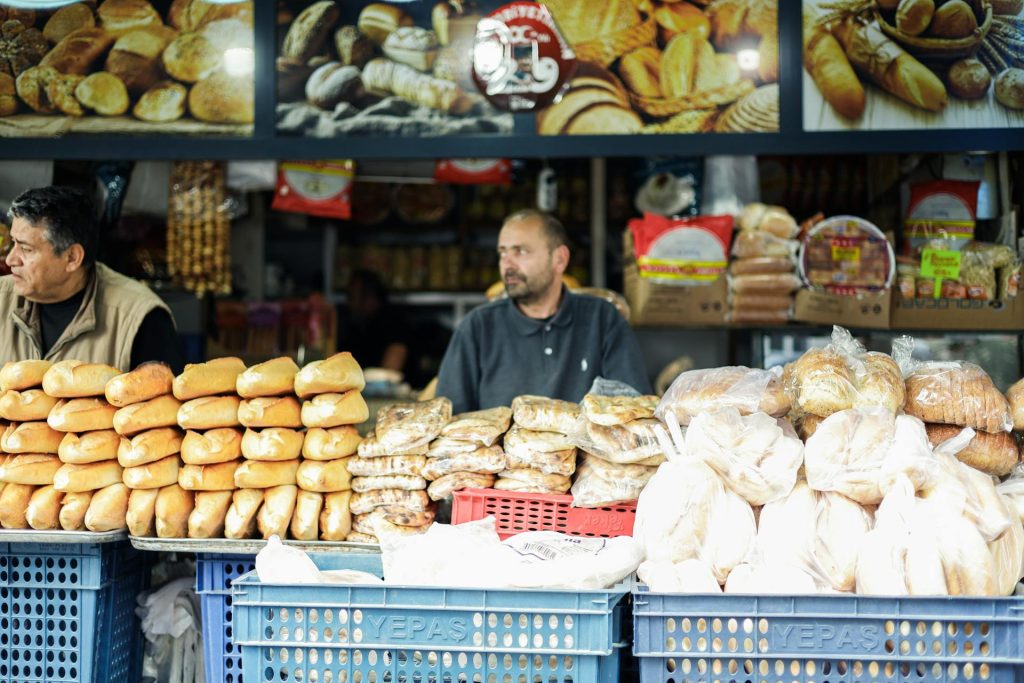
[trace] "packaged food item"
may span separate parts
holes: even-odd
[[[836,216],[822,221],[811,228],[801,244],[798,262],[801,277],[808,286],[814,289],[840,294],[854,295],[864,292],[875,292],[886,289],[891,285],[895,275],[895,257],[892,247],[881,230],[869,222],[853,216]]]
[[[573,507],[594,508],[606,506],[616,502],[636,500],[658,468],[639,465],[618,465],[585,453],[582,462],[577,469],[575,480],[572,486]]]
[[[563,434],[567,434],[573,429],[581,410],[579,404],[537,396],[523,395],[515,398],[512,402],[513,418],[516,425],[528,430],[543,432],[557,432]]]
[[[375,430],[377,444],[382,448],[389,451],[389,455],[408,453],[412,450],[429,443],[437,437],[443,428],[451,420],[452,406],[448,398],[440,397],[424,402],[390,404],[382,408],[378,412]]]
[[[731,407],[735,408],[743,415],[762,412],[779,418],[790,412],[790,400],[785,391],[780,371],[753,369],[741,366],[729,366],[717,368],[687,371],[677,377],[662,398],[656,411],[656,417],[663,421],[668,413],[674,414],[680,425],[688,425],[693,418],[701,413]]]
[[[457,415],[441,430],[441,436],[457,440],[473,442],[488,446],[494,445],[509,428],[512,417],[512,409],[504,406]]]
[[[643,218],[631,220],[629,224],[637,263],[641,276],[657,283],[679,285],[698,285],[712,283],[725,272],[733,228],[733,218],[729,216],[699,216],[691,218],[672,219],[648,213]]]
[[[781,238],[768,232],[748,231],[741,231],[736,236],[732,251],[732,256],[739,260],[756,259],[789,260],[795,257],[800,247],[800,242],[794,240]]]
[[[917,256],[925,245],[936,239],[942,240],[950,250],[959,250],[974,238],[975,232],[979,181],[936,180],[912,185],[909,205],[904,227],[907,254]]]

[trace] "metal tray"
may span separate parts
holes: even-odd
[[[107,532],[73,531],[56,530],[52,531],[22,530],[6,530],[0,530],[0,543],[28,543],[51,544],[101,544],[115,542],[127,539],[129,534],[123,529]]]
[[[207,553],[248,555],[255,555],[265,546],[266,541],[262,539],[181,539],[140,537],[130,536],[131,543],[137,549],[151,551]],[[374,544],[347,542],[307,541],[283,540],[284,544],[298,548],[307,552],[334,553],[380,553],[380,547]]]

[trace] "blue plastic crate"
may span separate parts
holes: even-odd
[[[14,683],[104,683],[108,681],[133,681],[139,679],[142,655],[141,627],[134,613],[137,594],[148,585],[148,566],[142,553],[135,551],[127,542],[97,545],[0,544],[0,681]]]
[[[233,638],[233,615],[230,582],[255,568],[255,555],[197,554],[196,571],[196,591],[200,598],[202,625],[204,667],[207,681],[222,683],[243,683],[241,649],[235,645]]]
[[[243,665],[247,683],[270,681],[391,681],[395,683],[433,683],[480,680],[556,680],[560,683],[610,682],[619,680],[619,654],[615,649],[624,611],[615,609],[629,590],[626,584],[604,591],[500,590],[419,587],[319,585],[294,586],[261,584],[253,572],[234,582],[235,642],[242,645]],[[380,574],[379,556],[348,554],[314,557],[321,569],[360,569]],[[378,566],[371,569],[367,558],[374,558]]]
[[[642,683],[726,683],[777,683],[946,683],[977,680],[992,683],[1018,683],[1024,680],[1024,598],[893,598],[858,596],[776,596],[655,594],[638,585],[634,590],[634,653],[640,659]]]

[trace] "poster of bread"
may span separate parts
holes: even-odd
[[[254,116],[254,53],[253,0],[225,3],[215,0],[103,0],[99,2],[0,2],[0,137],[48,137],[69,134],[102,134],[251,135]],[[34,6],[50,9],[25,9]]]
[[[510,135],[513,129],[513,114],[492,105],[481,92],[473,78],[473,52],[478,22],[502,3],[485,0],[411,0],[388,2],[368,2],[364,0],[279,0],[278,5],[278,47],[276,63],[276,127],[279,134],[319,137],[356,136],[383,136]]]
[[[1011,128],[1024,125],[1024,0],[803,0],[803,121],[807,131]]]
[[[539,114],[536,128],[541,135],[736,133],[771,133],[779,131],[778,44],[778,0],[540,0],[550,11],[576,53],[579,68],[562,100]]]

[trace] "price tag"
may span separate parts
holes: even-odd
[[[842,262],[859,262],[861,259],[861,250],[859,246],[838,246],[834,244],[831,248],[833,261]]]
[[[941,298],[941,285],[943,279],[959,280],[961,267],[961,252],[948,250],[926,249],[922,250],[921,263],[921,276],[936,279],[934,298]]]

